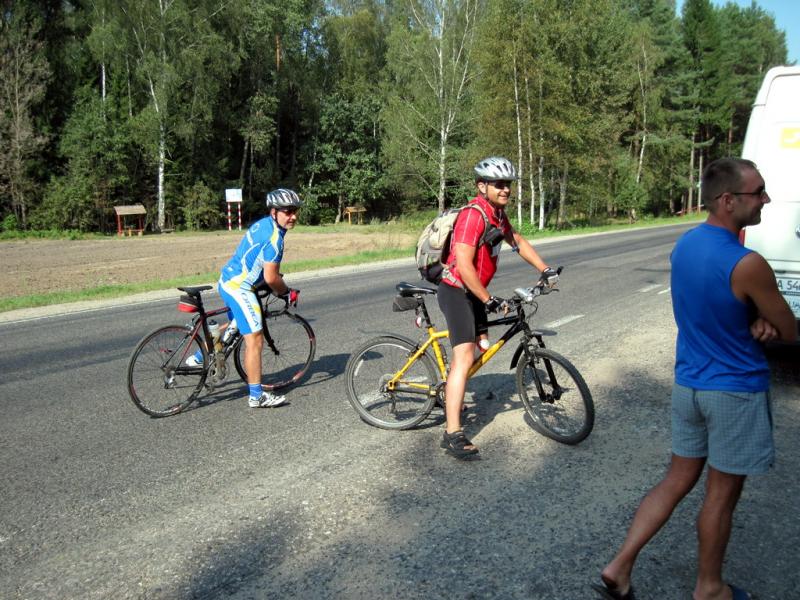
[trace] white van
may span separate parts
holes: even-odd
[[[745,228],[743,242],[745,246],[758,252],[769,262],[775,273],[779,288],[792,309],[800,327],[800,66],[771,68],[767,73],[756,98],[749,122],[741,157],[755,162],[764,179],[771,201],[762,210],[761,224]]]

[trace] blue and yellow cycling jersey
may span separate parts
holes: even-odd
[[[247,231],[232,257],[222,269],[220,281],[225,282],[227,289],[241,288],[249,290],[263,281],[263,275],[264,263],[280,263],[282,259],[284,243],[285,229],[280,228],[272,217],[268,216],[254,223]]]

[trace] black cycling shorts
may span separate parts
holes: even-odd
[[[450,342],[453,347],[465,343],[476,343],[477,334],[488,332],[488,320],[484,304],[471,293],[461,288],[457,288],[442,282],[438,287],[437,299],[441,310],[445,317],[449,333]]]

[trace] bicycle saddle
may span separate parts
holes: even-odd
[[[401,296],[405,297],[412,296],[416,294],[436,294],[438,290],[430,288],[414,285],[406,282],[402,282],[396,285],[396,289]]]
[[[202,286],[196,286],[192,287],[188,286],[184,287],[178,287],[177,289],[186,293],[191,296],[198,297],[202,291],[210,290],[214,287],[210,285],[206,285]]]

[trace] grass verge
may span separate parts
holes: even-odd
[[[4,298],[0,298],[0,312],[28,308],[90,300],[107,299],[182,286],[205,284],[216,281],[219,275],[218,271],[193,276],[131,284],[105,285],[88,289]],[[686,216],[642,219],[633,224],[625,222],[558,230],[537,230],[533,225],[523,224],[521,231],[526,237],[535,239],[618,230],[694,222],[703,220],[705,213]],[[290,273],[394,259],[413,256],[414,247],[365,251],[351,255],[326,259],[286,262],[281,265],[283,273]],[[418,232],[436,215],[432,212],[418,215],[401,223],[379,224],[374,223],[362,226],[352,226],[346,225],[297,228],[302,231],[327,232],[342,231],[370,233],[398,231]]]
[[[108,299],[181,286],[206,284],[217,281],[220,272],[214,272],[165,280],[156,280],[133,284],[105,285],[88,289],[4,298],[0,299],[0,312],[28,308],[90,300]],[[356,254],[327,259],[286,262],[281,265],[281,270],[285,274],[318,269],[380,261],[413,256],[414,247],[406,248],[364,251]]]

